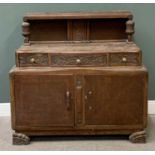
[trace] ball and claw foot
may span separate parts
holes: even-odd
[[[19,133],[14,133],[13,136],[13,145],[28,145],[30,142],[30,138],[27,136],[23,134]]]
[[[133,133],[129,136],[129,140],[133,143],[146,143],[146,132],[144,131],[141,131]]]

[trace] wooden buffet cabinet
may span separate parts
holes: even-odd
[[[34,13],[25,15],[23,19],[22,27],[24,39],[24,43],[16,52],[16,65],[10,72],[11,111],[12,115],[12,128],[15,132],[13,135],[13,144],[29,144],[31,136],[42,135],[91,135],[120,134],[129,135],[129,139],[133,142],[146,142],[146,135],[145,130],[147,123],[147,70],[142,64],[142,55],[141,50],[132,40],[132,36],[134,32],[134,26],[133,17],[131,13],[127,11],[117,11],[115,12],[84,12],[62,13]]]

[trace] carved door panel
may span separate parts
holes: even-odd
[[[146,92],[145,94],[146,86],[146,77],[144,74],[134,73],[127,73],[129,72],[119,73],[119,70],[117,74],[111,73],[113,74],[109,73],[104,75],[87,75],[84,77],[85,83],[85,88],[84,92],[85,96],[85,125],[108,125],[107,127],[114,128],[120,126],[124,125],[125,126],[130,125],[134,126],[135,125],[141,125],[144,123],[143,120],[144,116],[142,115],[147,113],[144,110],[144,106],[146,102]]]
[[[46,127],[55,126],[65,126],[69,127],[74,126],[74,105],[73,101],[74,97],[73,90],[73,76],[71,75],[15,75],[14,80],[15,105],[15,112],[16,116],[15,118],[16,126],[21,127],[19,126],[26,127],[44,127],[46,130]]]

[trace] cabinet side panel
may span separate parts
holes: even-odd
[[[9,73],[9,77],[10,89],[10,97],[11,111],[11,125],[12,129],[15,129],[15,118],[16,120],[15,115],[15,103],[14,88],[14,75],[11,73]]]

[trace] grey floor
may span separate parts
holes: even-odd
[[[128,141],[128,137],[126,136],[102,136],[96,137],[98,136],[92,137],[39,137],[33,138],[30,145],[22,146],[14,146],[13,147],[11,138],[12,132],[12,131],[10,127],[10,118],[8,117],[0,117],[0,151],[7,150],[7,151],[12,150],[24,150],[22,151],[31,150],[54,150],[60,150],[58,151],[65,150],[67,151],[72,150],[95,150],[124,150],[151,150],[155,150],[155,115],[150,115],[149,118],[147,132],[148,135],[146,144],[133,144]]]

